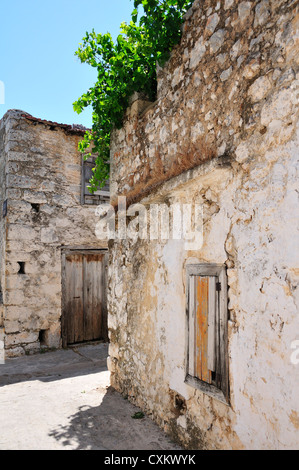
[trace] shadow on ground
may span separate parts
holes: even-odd
[[[111,387],[109,387],[100,405],[96,407],[82,406],[77,413],[69,418],[69,424],[58,429],[53,430],[49,435],[54,438],[61,444],[66,447],[71,446],[77,450],[178,450],[181,448],[175,445],[161,430],[157,431],[157,427],[153,421],[147,417],[140,419],[133,419],[132,416],[140,410],[126,400],[117,392]]]
[[[99,372],[107,369],[108,343],[95,343],[90,345],[80,345],[66,349],[46,352],[28,356],[24,356],[6,360],[5,364],[0,366],[0,387],[17,383],[39,380],[43,382],[50,382],[73,377],[77,377]]]
[[[131,418],[139,409],[126,400],[110,386],[110,375],[107,369],[108,344],[96,344],[63,350],[8,360],[6,364],[0,367],[0,449],[13,450],[173,450],[178,449],[147,415],[141,419]]]

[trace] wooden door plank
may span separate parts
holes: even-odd
[[[189,324],[188,323],[189,331],[189,339],[188,362],[188,369],[189,375],[194,376],[195,374],[195,313],[196,297],[195,299],[196,285],[195,286],[196,276],[190,276],[189,281],[189,304],[188,308]]]
[[[216,318],[215,319],[216,311],[216,277],[210,275],[209,280],[209,284],[208,307],[208,370],[215,372],[216,362],[216,326],[215,322]]]
[[[209,277],[197,276],[196,287],[196,342],[195,340],[196,347],[195,370],[197,378],[211,384],[211,374],[208,369],[208,304],[209,282]]]
[[[96,339],[101,339],[102,335],[102,314],[101,310],[102,296],[102,262],[103,254],[86,254],[84,257],[84,340],[88,341]]]
[[[84,316],[83,307],[83,259],[82,255],[76,255],[73,262],[74,266],[73,273],[74,297],[74,313],[75,343],[82,342],[84,338],[83,333]]]
[[[72,289],[71,282],[71,278],[72,266],[71,257],[66,257],[65,264],[65,322],[64,320],[65,325],[66,343],[69,344],[70,340],[73,340],[73,328],[71,328],[72,303],[72,297],[71,293]]]
[[[98,254],[92,261],[92,285],[91,289],[92,297],[92,315],[93,335],[93,339],[102,339],[102,301],[103,295],[102,296],[103,279],[102,281],[103,273],[103,264],[102,266],[103,255]]]
[[[84,281],[83,279],[84,299],[84,341],[88,341],[93,339],[92,323],[92,319],[91,315],[92,311],[91,300],[91,295],[90,291],[91,287],[92,279],[90,271],[91,270],[91,266],[89,262],[89,255],[85,255],[83,263],[83,275]]]
[[[72,262],[71,257],[66,257],[65,264],[65,320],[64,318],[65,330],[66,344],[70,344],[74,339],[74,330],[72,322],[72,313],[73,309],[72,292],[71,276],[72,272]]]
[[[78,254],[66,256],[66,277],[65,282],[66,294],[66,329],[67,343],[71,344],[82,341],[83,323],[83,283],[82,260],[82,255]]]

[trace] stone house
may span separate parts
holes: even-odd
[[[16,356],[46,348],[55,348],[78,342],[107,338],[106,292],[105,288],[107,244],[97,240],[95,233],[95,206],[109,200],[109,187],[91,196],[86,185],[90,177],[92,161],[83,162],[77,149],[78,143],[85,131],[79,126],[70,126],[38,119],[19,110],[9,110],[0,121],[0,203],[2,212],[0,222],[0,280],[1,284],[0,309],[0,327],[4,328],[6,357]]]
[[[295,347],[299,345],[298,286],[299,279],[298,192],[298,4],[292,0],[235,1],[231,0],[196,0],[185,18],[182,38],[166,65],[158,70],[157,102],[150,104],[136,95],[126,114],[122,130],[114,130],[111,149],[111,205],[118,210],[118,225],[129,230],[140,225],[140,214],[150,214],[143,224],[148,236],[117,236],[109,242],[108,322],[110,342],[109,361],[112,385],[151,416],[170,435],[191,449],[296,449],[299,444],[299,418],[298,399],[299,367]],[[197,247],[186,245],[184,238],[174,237],[175,208],[184,204],[202,207],[202,241]],[[147,223],[157,223],[151,207],[167,212],[173,228],[169,235],[149,238]]]

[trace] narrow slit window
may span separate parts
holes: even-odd
[[[40,346],[46,346],[47,344],[46,338],[47,330],[40,330],[39,334],[39,338]]]
[[[187,283],[188,287],[187,306],[187,361],[186,382],[210,395],[227,403],[229,399],[229,387],[227,341],[227,324],[228,320],[227,299],[227,283],[225,266],[210,264],[199,264],[187,266]]]
[[[40,204],[35,203],[31,203],[31,206],[34,213],[39,213],[40,211]]]

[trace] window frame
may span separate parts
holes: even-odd
[[[207,263],[190,264],[186,266],[186,357],[186,366],[185,383],[222,402],[229,406],[229,372],[228,349],[228,306],[226,266],[221,264]],[[216,298],[215,307],[215,322],[216,320],[216,313],[218,308],[219,330],[219,342],[216,353],[219,359],[221,383],[220,388],[211,382],[211,384],[200,379],[193,374],[190,374],[189,366],[190,350],[193,346],[193,354],[195,354],[195,344],[190,344],[190,323],[192,319],[190,309],[190,293],[191,279],[193,276],[212,277],[216,277],[216,282],[220,283],[221,287]]]
[[[84,156],[82,156],[81,161],[81,206],[92,207],[101,204],[110,203],[110,191],[111,190],[107,191],[102,188],[92,194],[90,193],[87,194],[85,191],[86,175],[86,168],[89,167],[93,168],[95,165],[95,161],[96,157],[91,157],[85,161]],[[86,202],[86,196],[87,196],[94,201],[91,205]],[[109,186],[109,180],[108,183]]]

